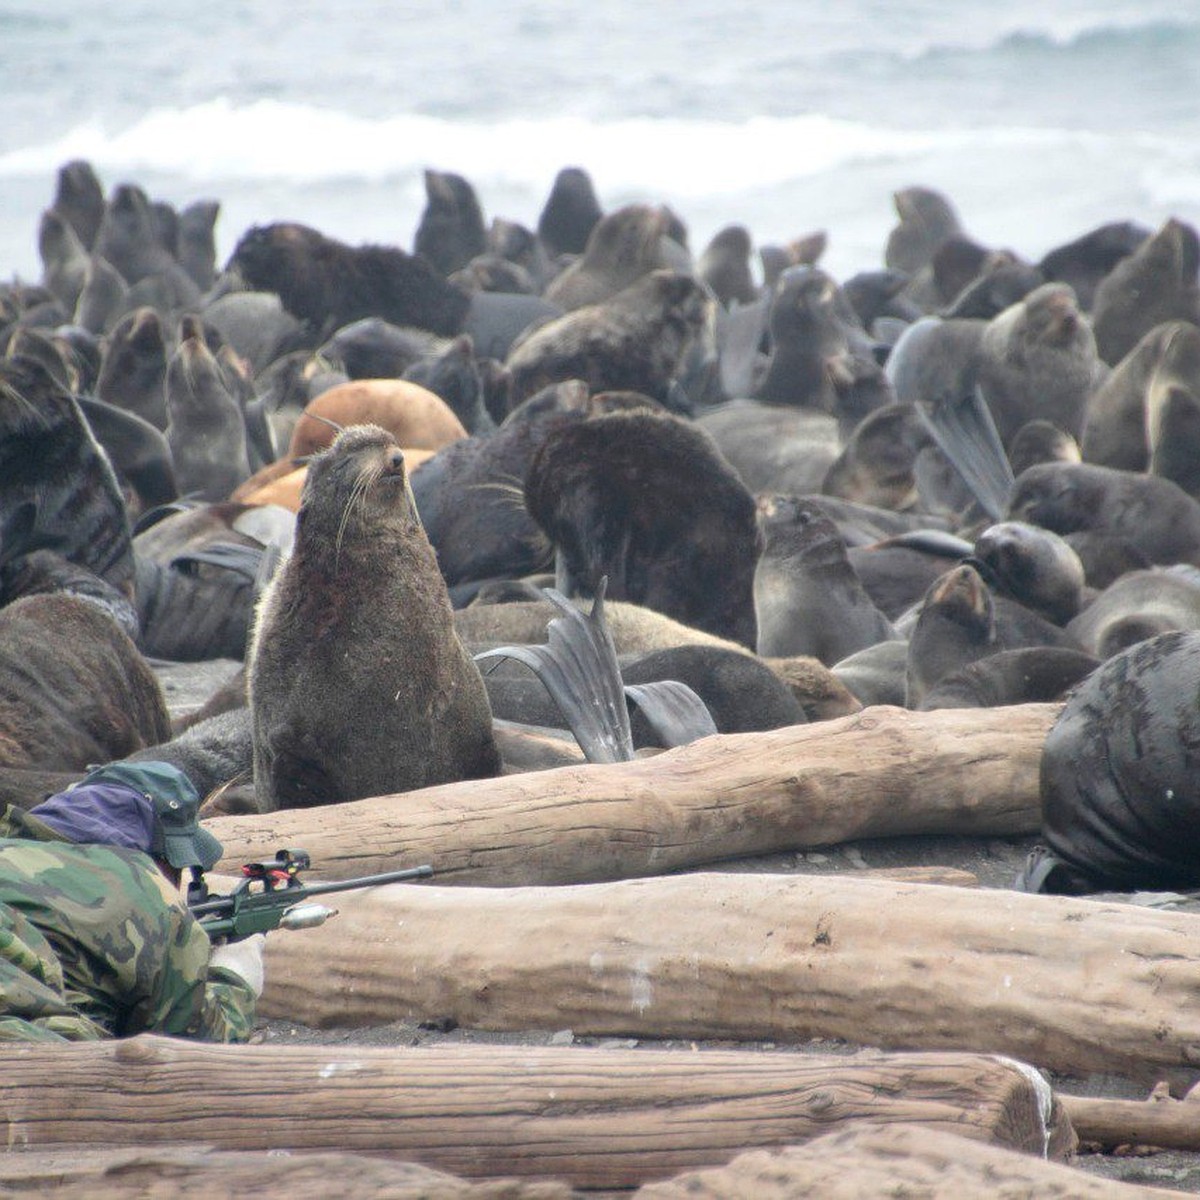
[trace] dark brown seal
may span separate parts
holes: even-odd
[[[589,305],[549,322],[525,337],[509,354],[506,365],[511,375],[510,399],[513,407],[543,388],[566,379],[583,379],[592,391],[634,390],[666,403],[670,383],[682,366],[685,356],[704,331],[711,303],[703,287],[693,277],[664,269],[646,274],[603,304]]]
[[[416,513],[401,450],[386,430],[360,425],[339,435],[332,446],[312,459],[298,519],[294,552],[264,593],[246,668],[253,730],[255,791],[261,810],[331,803],[497,774],[500,768],[486,693],[478,671],[455,632],[449,600],[433,552]]]
[[[633,409],[554,429],[535,453],[525,481],[526,507],[557,550],[558,587],[570,596],[594,596],[602,578],[608,576],[608,595],[659,611],[694,627],[753,648],[755,644],[753,581],[758,549],[754,500],[708,437],[690,424],[670,414]]]
[[[414,238],[413,249],[445,277],[458,270],[486,250],[487,240],[482,211],[474,188],[466,178],[458,174],[427,169],[424,173],[426,201]]]
[[[134,570],[130,525],[120,486],[110,462],[101,449],[75,400],[35,361],[19,357],[0,361],[0,563],[39,549],[53,549],[69,561],[86,568],[132,599]]]

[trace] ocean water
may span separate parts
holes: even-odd
[[[40,278],[35,236],[40,213],[52,200],[57,166],[74,156],[91,159],[107,188],[129,180],[180,206],[204,196],[221,200],[217,250],[223,259],[250,223],[298,219],[349,242],[379,241],[409,247],[424,203],[423,168],[458,170],[475,184],[486,214],[534,224],[556,172],[564,164],[587,168],[607,209],[632,201],[667,202],[684,218],[697,252],[721,226],[740,221],[760,245],[823,229],[830,240],[823,264],[839,278],[880,264],[896,189],[917,183],[944,190],[977,240],[1033,258],[1106,220],[1133,219],[1153,228],[1171,215],[1200,224],[1200,0],[954,0],[760,0],[754,5],[695,0],[686,5],[626,0],[444,0],[398,4],[385,0],[210,0],[204,7],[137,0],[0,0],[0,277]]]

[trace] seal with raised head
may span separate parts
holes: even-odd
[[[668,215],[665,209],[644,205],[628,205],[603,217],[592,230],[583,254],[547,286],[546,299],[568,311],[602,302],[630,285],[648,272],[672,267],[663,244],[668,232]]]
[[[848,558],[846,546],[834,522],[813,503],[794,496],[759,496],[756,513],[765,544],[754,573],[753,591],[758,630],[757,652],[770,658],[809,654],[829,666],[864,648],[897,637],[889,621],[869,597]]]
[[[1101,358],[1111,366],[1116,366],[1147,332],[1162,323],[1178,319],[1200,325],[1200,287],[1197,280],[1200,267],[1200,237],[1193,226],[1171,218],[1151,237],[1142,242],[1135,251],[1117,263],[1096,288],[1092,319],[1097,347]]]
[[[590,176],[583,168],[565,167],[558,172],[537,223],[537,234],[551,256],[562,254],[582,254],[593,228],[602,217],[603,213]]]
[[[312,459],[298,517],[294,552],[264,591],[247,660],[248,697],[252,720],[255,792],[262,811],[338,802],[498,774],[501,765],[492,730],[492,718],[482,678],[455,631],[448,595],[414,505],[401,449],[390,434],[376,426],[357,426],[341,433],[330,448]]]
[[[469,181],[459,174],[426,169],[424,175],[426,202],[414,238],[413,250],[422,256],[445,277],[485,252],[487,243],[483,214],[475,190]]]

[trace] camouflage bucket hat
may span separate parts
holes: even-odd
[[[208,870],[222,857],[222,844],[198,823],[197,815],[200,805],[200,797],[188,777],[172,764],[155,761],[126,762],[105,765],[90,772],[80,784],[113,783],[131,787],[143,795],[153,808],[155,821],[149,853],[178,868],[193,866]]]

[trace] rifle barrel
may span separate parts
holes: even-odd
[[[434,872],[431,865],[423,865],[414,868],[339,881],[302,885],[295,887],[283,886],[251,893],[243,893],[240,900],[241,905],[278,904],[281,900],[290,903],[298,903],[312,896],[432,876]],[[232,894],[211,898],[188,907],[193,916],[202,918],[206,915],[232,911],[237,903]]]

